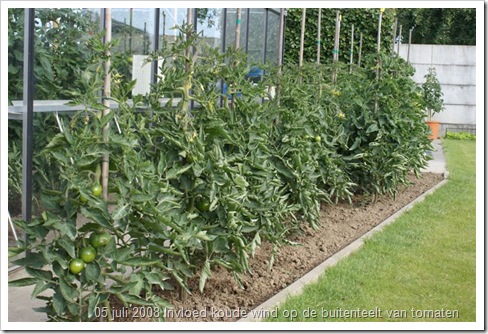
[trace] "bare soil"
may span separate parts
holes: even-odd
[[[322,205],[319,230],[314,230],[304,225],[303,233],[290,236],[289,240],[301,244],[297,246],[285,245],[281,247],[271,270],[268,265],[271,253],[271,246],[265,242],[257,251],[254,258],[250,259],[251,273],[242,276],[244,288],[240,288],[230,273],[220,267],[212,271],[212,275],[207,281],[203,295],[198,290],[199,276],[189,282],[192,293],[182,301],[177,290],[161,292],[161,296],[170,302],[176,310],[185,311],[183,315],[168,317],[165,321],[237,321],[240,317],[242,309],[247,313],[301,277],[321,263],[382,222],[403,207],[443,180],[441,174],[424,173],[420,179],[411,178],[412,185],[401,188],[395,199],[388,196],[379,196],[374,204],[370,198],[358,197],[354,198],[352,204],[346,202],[335,205]],[[114,321],[154,321],[151,317],[137,317],[131,310],[122,317],[116,317]],[[113,309],[122,309],[121,303],[113,298],[111,302]]]

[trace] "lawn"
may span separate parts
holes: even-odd
[[[476,145],[474,141],[443,140],[449,173],[449,182],[399,218],[399,219],[365,242],[362,248],[324,273],[317,283],[307,286],[301,295],[289,298],[278,309],[278,316],[268,321],[292,321],[285,317],[289,310],[297,310],[297,318],[293,321],[476,321],[476,162]]]

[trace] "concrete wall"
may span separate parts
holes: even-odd
[[[433,119],[441,122],[441,135],[444,135],[447,128],[476,128],[476,46],[432,45],[425,45],[413,44],[410,48],[410,53],[409,60],[416,70],[414,77],[415,82],[420,85],[425,82],[424,76],[427,72],[429,67],[435,67],[442,88],[445,107],[444,111],[435,115]],[[400,56],[407,60],[408,45],[404,44],[400,46]]]

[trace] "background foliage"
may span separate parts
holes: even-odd
[[[341,8],[337,9],[329,8],[322,8],[321,31],[321,43],[322,47],[321,52],[321,63],[331,62],[333,58],[334,37],[336,13],[338,9],[342,15],[339,54],[340,59],[345,62],[349,62],[350,52],[351,30],[351,25],[354,24],[355,30],[354,61],[357,62],[359,47],[359,41],[360,33],[363,32],[363,45],[362,52],[363,56],[370,53],[376,52],[376,45],[378,28],[379,8],[373,8],[369,9],[361,8]],[[298,63],[299,58],[302,8],[290,8],[287,13],[286,20],[284,62]],[[317,35],[318,9],[311,8],[306,10],[306,26],[304,48],[304,61],[316,62],[317,43],[316,45]],[[382,25],[381,46],[382,50],[392,49],[395,9],[387,9],[383,12]]]
[[[419,44],[435,44],[458,45],[476,45],[476,9],[472,8],[399,8],[397,11],[399,23],[403,25],[403,31],[402,35],[404,43],[408,41],[408,29],[413,28],[412,36],[412,43]]]

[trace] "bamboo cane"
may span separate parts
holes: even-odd
[[[303,64],[303,59],[304,45],[305,27],[306,12],[306,8],[303,8],[302,16],[301,29],[300,49],[299,60],[299,67],[301,68]]]
[[[238,49],[240,45],[240,37],[241,19],[241,9],[239,8],[237,8],[236,16],[236,20],[235,39],[235,48]]]
[[[339,42],[340,28],[340,24],[341,18],[340,11],[337,11],[336,14],[335,36],[334,42],[333,57],[333,62],[335,65],[338,61],[339,51]],[[333,69],[332,78],[332,83],[335,84],[337,80],[337,73],[335,68]]]

